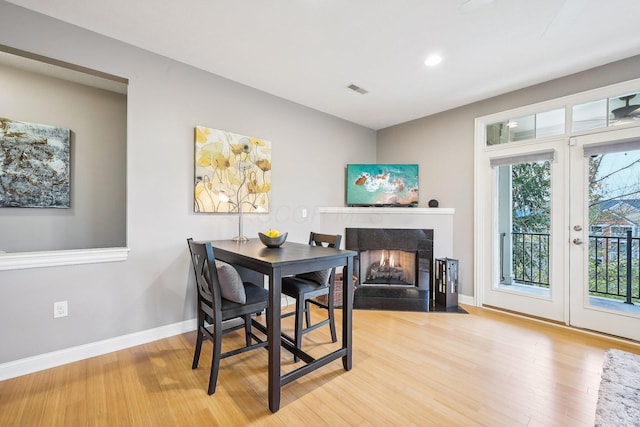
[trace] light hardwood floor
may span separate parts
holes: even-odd
[[[206,392],[210,364],[211,344],[205,344],[199,369],[191,370],[194,332],[13,379],[0,382],[0,426],[302,426],[433,426],[593,426],[604,349],[616,348],[640,354],[639,345],[493,311],[465,306],[470,314],[354,311],[354,367],[347,373],[337,361],[284,387],[280,412],[271,415],[267,402],[267,352],[263,349],[222,360],[217,392],[209,397]],[[329,332],[322,329],[305,336],[305,349],[314,352],[326,351]],[[289,353],[283,352],[284,370],[294,367]],[[225,336],[227,345],[241,339],[239,334]]]

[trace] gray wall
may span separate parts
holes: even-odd
[[[71,205],[70,209],[12,208],[0,208],[0,251],[17,252],[126,246],[126,95],[46,76],[7,66],[0,66],[0,116],[14,120],[51,125],[70,129],[72,133],[71,142]]]
[[[425,205],[429,199],[437,199],[442,207],[455,208],[454,227],[454,252],[451,257],[459,259],[461,294],[472,296],[474,291],[474,223],[474,118],[540,102],[640,77],[640,55],[628,59],[503,95],[378,131],[377,142],[377,162],[418,162],[420,166],[420,206]]]
[[[476,117],[638,77],[639,57],[379,131],[369,130],[141,50],[28,11],[0,1],[0,44],[6,45],[128,78],[127,183],[127,216],[129,259],[123,262],[0,272],[0,325],[0,363],[178,322],[194,316],[185,238],[230,238],[236,234],[235,216],[193,214],[193,129],[198,124],[271,140],[273,144],[273,173],[272,212],[268,215],[245,215],[245,230],[248,235],[272,226],[288,232],[291,240],[305,242],[309,231],[318,225],[317,206],[343,206],[344,164],[375,162],[420,162],[422,207],[431,197],[439,200],[442,207],[456,208],[453,256],[461,260],[462,294],[473,295],[473,121]],[[52,320],[52,302],[69,300],[69,317]],[[300,209],[307,208],[311,215],[303,220]]]
[[[125,262],[7,271],[0,271],[0,352],[0,363],[149,329],[193,318],[193,288],[185,238],[218,239],[230,238],[237,234],[235,215],[193,214],[194,126],[201,125],[268,139],[273,143],[272,210],[269,214],[245,215],[245,233],[250,236],[272,226],[288,232],[292,241],[307,242],[309,231],[318,226],[317,206],[343,206],[344,164],[375,161],[375,132],[370,130],[173,61],[0,1],[0,43],[9,46],[129,79],[127,118],[127,242],[130,249],[129,259]],[[69,316],[53,320],[53,301],[69,300]],[[302,208],[308,209],[310,215],[303,219],[300,214]],[[32,240],[38,236],[23,236]]]

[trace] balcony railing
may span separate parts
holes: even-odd
[[[549,287],[549,239],[550,235],[547,233],[528,233],[512,232],[513,272],[512,273],[515,281],[520,283],[542,287]]]
[[[629,230],[626,236],[611,236],[589,235],[589,287],[590,295],[616,299],[629,303],[635,302],[640,304],[640,237],[632,237]],[[539,287],[549,287],[550,250],[548,233],[528,233],[512,232],[512,269],[511,273],[515,283]],[[501,236],[503,240],[502,246],[504,250],[504,241],[507,237],[503,232]],[[507,255],[502,249],[502,257]],[[506,272],[502,272],[503,277]]]
[[[640,301],[640,276],[639,272],[640,260],[640,237],[632,237],[630,229],[625,237],[589,235],[589,287],[591,295],[596,295],[623,300],[627,303]]]

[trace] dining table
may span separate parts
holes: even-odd
[[[211,242],[216,259],[244,268],[268,277],[269,302],[266,312],[266,332],[268,343],[268,393],[269,409],[274,413],[280,409],[281,391],[283,386],[331,362],[341,358],[344,369],[348,372],[352,367],[352,319],[353,293],[346,290],[353,289],[353,258],[358,254],[354,251],[292,242],[285,242],[281,247],[266,247],[258,238],[245,241],[217,240]],[[281,325],[281,300],[282,278],[286,276],[339,267],[343,267],[343,279],[342,330],[340,347],[319,357],[314,357],[296,347],[288,337],[282,334]],[[281,347],[298,356],[305,364],[289,372],[282,373],[281,358]]]

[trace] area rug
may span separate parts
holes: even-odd
[[[614,426],[618,427],[625,426],[640,426],[640,355],[630,353],[614,349],[607,349],[605,354],[596,410],[595,426]]]

